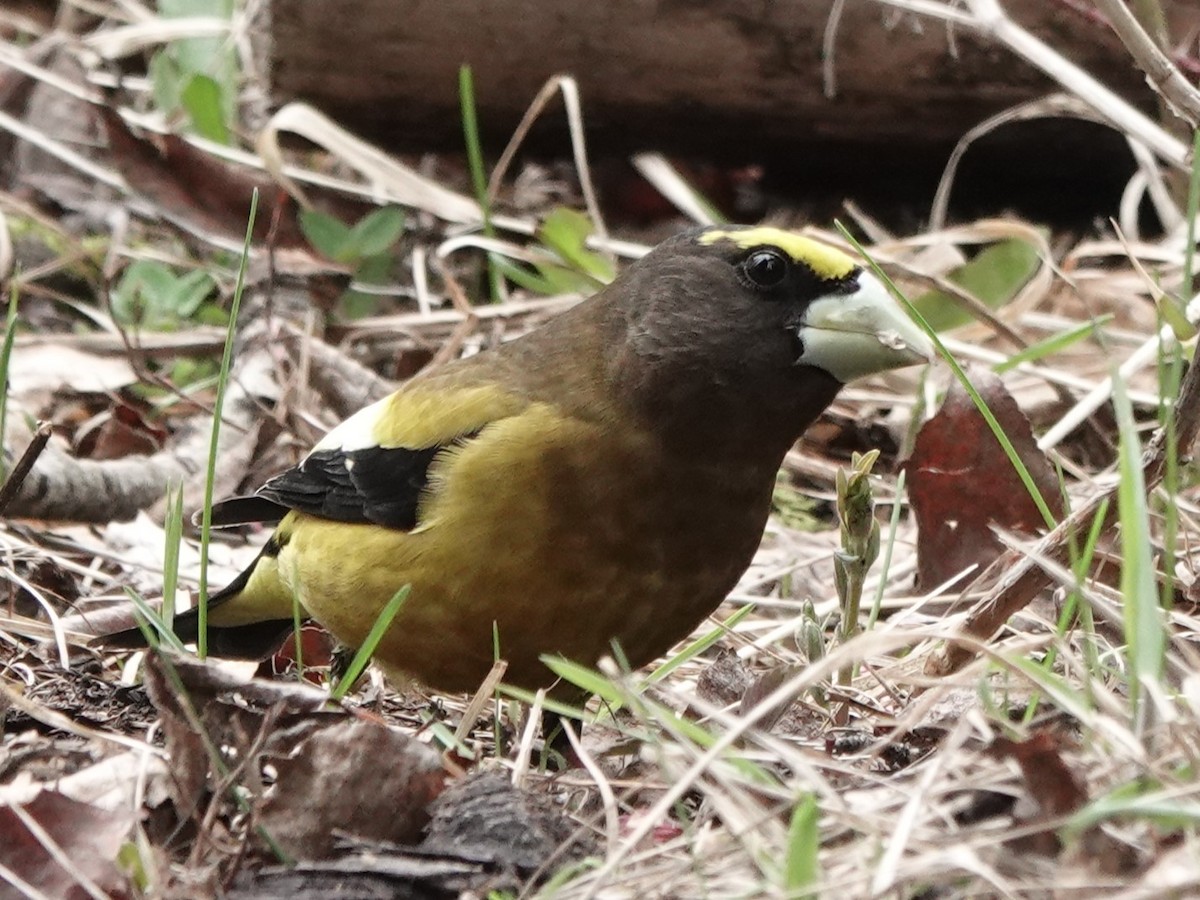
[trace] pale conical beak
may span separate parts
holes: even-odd
[[[843,384],[864,376],[930,361],[936,353],[932,341],[895,301],[877,278],[865,271],[859,274],[858,288],[852,292],[820,298],[809,305],[798,333],[804,349],[796,363],[822,368]]]

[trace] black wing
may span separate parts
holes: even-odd
[[[370,523],[409,531],[416,526],[419,500],[428,482],[430,466],[439,455],[461,445],[475,436],[478,432],[455,439],[448,444],[422,449],[372,447],[347,451],[339,449],[315,451],[299,465],[271,479],[256,493],[255,500],[283,510],[296,510],[326,519],[352,523]]]

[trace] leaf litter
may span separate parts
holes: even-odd
[[[938,296],[973,322],[948,335],[953,350],[988,367],[1040,342],[1097,322],[1088,332],[997,375],[973,376],[1054,511],[1076,530],[1055,545],[995,441],[942,369],[919,384],[907,373],[853,386],[788,461],[787,479],[816,501],[809,514],[832,524],[835,473],[853,451],[890,443],[886,464],[905,463],[911,516],[889,470],[872,478],[890,563],[869,573],[863,597],[880,601],[874,628],[836,643],[835,530],[812,533],[776,521],[728,607],[696,633],[704,646],[661,677],[609,673],[620,703],[601,704],[565,769],[541,766],[540,707],[484,698],[484,717],[452,734],[468,706],[463,699],[396,690],[369,674],[342,707],[328,705],[324,667],[268,679],[242,668],[173,657],[103,655],[85,637],[128,588],[155,597],[162,583],[162,483],[183,482],[188,510],[195,509],[212,396],[202,374],[192,384],[162,361],[220,353],[212,326],[183,322],[177,335],[153,335],[62,291],[49,269],[15,278],[28,320],[57,323],[17,338],[5,454],[19,454],[35,420],[58,416],[71,445],[55,436],[0,529],[8,591],[0,623],[0,880],[25,896],[319,896],[341,884],[375,892],[554,891],[556,896],[781,894],[791,859],[815,858],[820,892],[974,894],[1124,890],[1132,896],[1195,888],[1197,801],[1192,773],[1200,737],[1194,605],[1171,609],[1165,677],[1138,709],[1130,706],[1121,618],[1088,626],[1078,608],[1113,609],[1123,538],[1091,504],[1112,490],[1116,435],[1104,379],[1119,362],[1143,431],[1155,428],[1170,354],[1145,273],[1179,294],[1185,263],[1180,237],[1117,240],[1050,241],[1028,223],[985,221],[902,239],[877,233],[879,259],[911,296]],[[469,353],[528,329],[577,298],[512,297],[467,311],[454,303],[458,283],[477,281],[481,262],[453,225],[480,221],[464,178],[439,183],[343,132],[313,109],[286,106],[271,120],[258,157],[155,131],[155,121],[78,81],[108,149],[80,156],[34,117],[56,165],[25,159],[27,181],[83,217],[120,209],[121,227],[105,226],[104,277],[79,273],[95,294],[135,259],[205,268],[223,301],[233,280],[223,251],[244,232],[244,195],[257,184],[267,204],[257,237],[275,252],[271,265],[257,254],[224,435],[219,493],[231,493],[292,462],[326,428],[447,348]],[[347,274],[304,241],[297,210],[308,201],[355,223],[382,198],[418,208],[426,233],[398,235],[379,308],[354,321],[335,314]],[[1186,476],[1157,489],[1149,522],[1160,583],[1183,596],[1195,595],[1196,488]],[[214,578],[239,571],[266,535],[253,532],[213,546]],[[501,183],[496,223],[518,242],[539,230],[527,204],[506,213]],[[1030,596],[994,622],[977,609],[1019,576]],[[280,132],[302,133],[327,149],[318,166],[280,148]],[[640,244],[592,238],[569,252],[639,254]],[[789,824],[805,797],[813,797],[820,828],[811,836]],[[1093,521],[1102,522],[1094,566],[1074,569]],[[24,68],[43,100],[63,76],[34,65]],[[686,197],[669,165],[643,160],[668,194]],[[184,539],[181,595],[194,590],[197,550]],[[930,666],[948,646],[961,650],[953,667]],[[1066,411],[1063,402],[1096,387],[1095,398]],[[23,209],[4,200],[8,222]]]

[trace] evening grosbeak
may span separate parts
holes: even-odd
[[[523,337],[415,377],[393,394],[363,409],[332,430],[299,465],[268,481],[254,496],[230,499],[214,507],[214,524],[279,523],[252,566],[209,600],[209,650],[220,657],[253,658],[269,654],[292,626],[294,601],[345,645],[359,647],[393,594],[408,584],[412,591],[374,653],[389,674],[445,691],[473,691],[494,664],[496,634],[507,682],[533,690],[554,681],[539,657],[552,653],[592,666],[617,643],[632,666],[642,666],[669,650],[722,602],[752,560],[768,516],[777,471],[786,452],[849,380],[930,359],[932,344],[891,299],[882,284],[843,253],[806,237],[769,227],[716,226],[689,230],[662,243],[603,290]],[[186,641],[197,638],[195,610],[176,618],[174,628]],[[125,632],[110,643],[136,644],[141,632]]]

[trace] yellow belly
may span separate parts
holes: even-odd
[[[596,457],[599,426],[546,416],[542,420],[495,423],[482,436],[439,462],[416,530],[407,532],[370,525],[351,525],[296,515],[278,562],[278,572],[308,611],[341,641],[355,647],[362,642],[388,600],[404,585],[412,585],[408,600],[376,651],[376,657],[392,672],[403,672],[432,687],[450,691],[472,691],[494,663],[493,628],[498,635],[500,656],[508,661],[507,682],[531,688],[546,685],[553,679],[538,657],[556,653],[592,665],[618,641],[633,667],[643,665],[670,648],[721,602],[751,558],[766,516],[766,494],[748,503],[744,491],[713,483],[697,484],[694,474],[655,470],[644,445],[606,443],[603,457]]]

